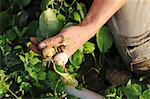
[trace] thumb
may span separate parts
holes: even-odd
[[[39,49],[42,49],[49,46],[54,47],[56,47],[62,45],[63,40],[63,36],[61,35],[52,37],[46,39],[39,43],[41,44],[38,45]]]

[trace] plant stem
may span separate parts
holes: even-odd
[[[50,68],[51,61],[48,61],[48,63],[47,67]]]
[[[31,90],[29,91],[32,98],[34,98],[34,96]]]
[[[19,98],[13,91],[8,88],[7,89],[15,98],[19,99]]]
[[[105,53],[102,53],[102,67],[104,64]]]
[[[60,14],[60,10],[62,7],[64,2],[65,1],[61,2],[61,4],[59,8],[58,7],[58,11]]]
[[[57,96],[56,87],[57,89],[58,84],[60,81],[60,79],[59,79],[56,84],[54,90],[54,95]]]
[[[97,67],[97,61],[94,53],[92,51],[92,55],[94,59],[95,64]]]
[[[15,0],[9,7],[6,11],[7,12],[11,9],[16,2],[18,0]]]
[[[72,6],[76,1],[77,0],[74,0],[71,5]]]
[[[102,61],[102,56],[100,52],[99,57],[99,61],[98,65],[101,65]]]
[[[83,74],[82,77],[83,84],[85,84],[85,78]]]

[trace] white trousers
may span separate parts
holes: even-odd
[[[136,71],[149,71],[150,69],[150,0],[128,0],[126,4],[110,19],[109,24],[113,34],[116,46],[122,57],[125,63],[129,66],[131,70]]]

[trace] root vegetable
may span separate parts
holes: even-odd
[[[55,63],[61,66],[64,66],[68,61],[68,57],[66,53],[62,52],[61,52],[57,54],[56,54],[53,60],[54,60]]]
[[[48,61],[52,59],[52,58],[56,53],[55,49],[51,47],[47,47],[43,49],[42,52],[43,56],[45,59],[44,60]]]
[[[55,62],[55,64],[61,65],[60,66],[65,66],[66,63],[68,62],[68,57],[67,54],[63,52],[60,52],[60,53],[56,54],[58,52],[53,47],[47,47],[42,50],[42,53],[45,61],[50,61],[50,60],[53,60]],[[54,56],[54,58],[52,58]],[[56,55],[55,54],[56,54]],[[55,55],[55,56],[54,55]]]

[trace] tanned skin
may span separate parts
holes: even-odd
[[[64,29],[57,35],[53,37],[48,38],[40,42],[35,38],[37,37],[31,37],[31,41],[32,43],[30,47],[32,50],[38,53],[44,48],[49,46],[50,47],[58,47],[62,45],[64,45],[63,50],[68,56],[69,57],[76,52],[77,49],[87,41],[94,36],[103,25],[111,18],[114,14],[115,13],[125,4],[126,0],[94,0],[92,5],[87,15],[83,21],[79,24],[78,25],[69,27]],[[66,37],[68,41],[65,45],[64,42],[65,42],[64,39],[66,39]]]

